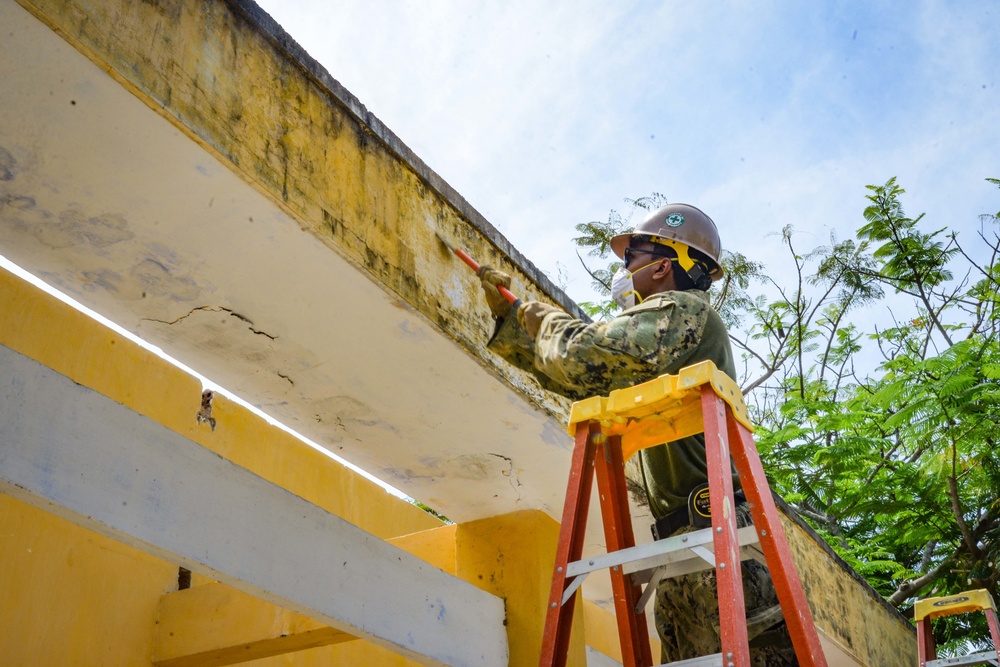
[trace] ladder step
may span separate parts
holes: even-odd
[[[983,652],[947,658],[926,661],[926,667],[962,667],[980,665],[990,665],[995,667],[999,665],[997,650]]]
[[[668,663],[664,663],[659,667],[723,667],[722,653],[715,654]]]
[[[678,576],[713,567],[714,563],[706,562],[705,558],[692,549],[702,547],[710,552],[714,550],[712,530],[709,528],[591,557],[568,563],[566,570],[567,577],[586,575],[594,571],[620,566],[625,574],[631,574],[648,572],[662,566],[668,566],[666,577]],[[752,558],[765,562],[759,547],[759,539],[754,525],[738,529],[737,534],[743,561]]]

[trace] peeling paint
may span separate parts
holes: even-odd
[[[403,336],[409,339],[418,341],[427,339],[427,333],[416,323],[410,320],[404,320],[398,325],[397,329]]]
[[[191,301],[197,298],[201,292],[200,286],[191,278],[183,275],[176,275],[164,264],[154,259],[147,258],[133,266],[129,275],[142,289],[144,296],[150,294],[167,297],[175,301]]]
[[[98,248],[102,248],[131,239],[135,235],[128,228],[128,223],[121,214],[105,214],[90,216],[77,209],[66,209],[56,216],[40,215],[29,222],[31,232],[40,243],[52,249],[60,249],[79,244],[87,244]]]
[[[539,434],[539,440],[547,445],[554,446],[567,451],[572,450],[574,445],[574,441],[560,425],[548,421],[543,423],[541,431]]]
[[[83,289],[88,292],[92,292],[98,289],[101,289],[111,293],[119,293],[123,280],[121,275],[115,271],[105,268],[86,271],[81,272],[82,280],[80,281]]]
[[[214,393],[210,390],[204,390],[201,396],[201,405],[199,410],[196,415],[196,419],[198,423],[208,423],[213,431],[216,429],[216,421],[212,414],[212,404],[214,397]]]
[[[0,207],[7,206],[19,210],[24,211],[32,209],[36,207],[36,201],[33,197],[21,195],[6,195],[0,198]]]
[[[518,496],[520,500],[520,491],[521,483],[517,477],[517,471],[514,466],[513,459],[507,456],[490,452],[489,456],[493,456],[502,459],[508,464],[508,468],[502,471],[502,474],[509,478],[511,487]]]
[[[7,148],[0,146],[0,181],[13,181],[18,173],[18,164],[16,159]]]

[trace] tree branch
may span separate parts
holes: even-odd
[[[907,600],[937,578],[944,569],[951,564],[951,558],[944,560],[928,572],[915,579],[901,583],[897,590],[886,600],[893,606],[898,607]]]

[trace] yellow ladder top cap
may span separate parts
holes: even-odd
[[[644,434],[630,449],[634,452],[639,449],[703,432],[700,398],[702,385],[710,385],[715,393],[730,406],[736,419],[749,429],[753,430],[740,388],[730,377],[718,369],[712,361],[704,361],[682,369],[675,375],[663,375],[641,384],[612,391],[607,397],[597,396],[578,401],[571,408],[568,429],[569,435],[575,435],[577,424],[594,420],[601,423],[603,432],[608,435],[621,435],[624,441],[631,434],[637,436],[641,430]],[[662,424],[671,424],[671,428],[648,428],[653,421]],[[653,441],[666,435],[675,437]]]
[[[989,592],[985,589],[977,589],[953,595],[922,599],[917,601],[914,607],[914,620],[918,622],[926,618],[934,618],[976,611],[983,611],[989,609],[995,610],[994,602]]]

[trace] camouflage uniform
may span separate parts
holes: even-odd
[[[640,383],[702,361],[712,360],[720,370],[735,378],[734,363],[727,330],[719,315],[711,308],[706,292],[686,291],[655,294],[609,321],[586,324],[557,309],[545,316],[533,341],[512,316],[500,321],[488,347],[517,367],[533,372],[543,387],[575,400]],[[663,647],[664,662],[719,652],[718,631],[705,633],[707,618],[718,618],[713,571],[662,582],[657,592],[655,619]],[[698,435],[642,450],[627,463],[629,482],[644,489],[653,516],[659,518],[686,506],[689,491],[708,480],[704,436]],[[767,570],[754,563],[744,563],[745,604],[751,615],[771,619],[776,598]],[[754,665],[795,665],[794,657],[791,662],[754,650]],[[750,521],[745,504],[737,507]],[[734,489],[741,488],[734,471]],[[679,645],[684,645],[684,654],[676,652]],[[764,639],[770,641],[774,633],[769,631]]]

